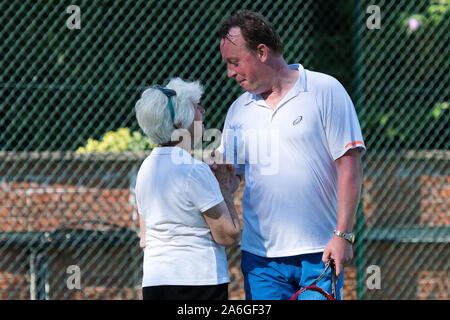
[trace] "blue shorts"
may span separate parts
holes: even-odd
[[[320,275],[326,267],[322,261],[322,252],[285,257],[269,258],[258,256],[242,250],[241,266],[244,277],[244,285],[245,295],[247,300],[288,300],[300,289],[313,283]],[[331,294],[331,270],[329,270],[325,276],[316,285]],[[319,293],[311,291],[307,291],[299,296],[299,299],[310,300],[323,300],[327,299]],[[344,278],[343,270],[336,284],[336,291],[337,299],[342,299],[342,293]]]

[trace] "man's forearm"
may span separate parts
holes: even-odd
[[[349,177],[342,177],[341,181],[338,184],[338,203],[337,220],[337,224],[336,229],[342,232],[351,232],[353,228],[353,225],[357,209],[359,203],[361,186],[359,180]]]
[[[362,173],[361,162],[358,154],[352,154],[338,163],[338,184],[337,195],[338,199],[337,222],[336,229],[342,232],[352,232],[354,221],[360,198],[362,179]]]

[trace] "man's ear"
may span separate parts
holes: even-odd
[[[256,54],[258,58],[259,58],[261,62],[265,62],[266,61],[268,57],[269,49],[266,45],[262,44],[259,44],[256,49]]]

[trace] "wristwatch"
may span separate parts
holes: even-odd
[[[343,238],[352,244],[355,242],[355,234],[353,233],[347,233],[341,232],[337,230],[334,230],[334,234],[342,238]]]

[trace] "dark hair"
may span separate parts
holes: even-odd
[[[235,13],[224,20],[221,24],[218,31],[218,35],[220,39],[226,39],[230,40],[229,35],[230,28],[239,27],[242,35],[245,41],[246,46],[248,50],[255,52],[259,44],[264,44],[277,55],[282,55],[283,50],[281,41],[278,33],[271,23],[266,20],[261,14],[246,10],[240,10]]]

